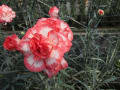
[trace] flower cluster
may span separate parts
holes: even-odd
[[[48,18],[43,18],[39,19],[35,25],[32,28],[28,29],[28,30],[21,40],[16,37],[18,36],[14,35],[10,36],[6,38],[4,44],[4,48],[8,50],[14,50],[14,49],[18,50],[24,54],[24,63],[27,69],[31,71],[32,72],[39,72],[43,71],[49,76],[47,77],[52,77],[52,76],[57,74],[59,71],[68,67],[68,63],[67,62],[64,58],[64,53],[68,52],[73,44],[71,42],[73,38],[73,34],[67,23],[57,18],[58,17],[58,13],[59,9],[55,6],[50,9],[49,14],[52,17]]]
[[[15,19],[16,14],[13,10],[12,12],[12,9],[6,5],[2,5],[1,7],[0,5],[0,23],[11,22],[14,17]]]

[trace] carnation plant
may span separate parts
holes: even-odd
[[[100,9],[93,8],[91,13],[89,13],[90,17],[87,26],[82,26],[85,27],[86,27],[85,32],[85,34],[80,36],[76,35],[74,39],[76,40],[74,41],[73,42],[73,47],[70,52],[66,55],[66,58],[70,58],[68,59],[73,62],[69,65],[71,65],[71,70],[73,70],[72,76],[68,76],[73,79],[73,80],[77,89],[86,90],[100,90],[101,88],[110,87],[109,84],[110,82],[114,82],[118,78],[116,74],[117,70],[116,67],[116,63],[119,59],[120,41],[119,34],[118,36],[116,35],[110,36],[112,35],[106,35],[100,34],[100,32],[98,28],[97,28],[104,14],[104,10]],[[83,24],[79,23],[77,23],[81,25]],[[75,22],[77,22],[76,20]],[[73,74],[74,72],[74,76]]]
[[[68,63],[67,62],[64,58],[64,53],[68,52],[69,51],[72,44],[71,42],[73,38],[73,34],[68,24],[58,18],[58,14],[59,10],[58,8],[54,6],[55,7],[50,8],[49,12],[50,18],[43,18],[39,19],[35,25],[29,29],[28,29],[26,33],[22,38],[23,39],[19,39],[17,35],[15,34],[12,35],[7,37],[6,38],[3,44],[3,46],[6,50],[11,51],[20,51],[23,55],[24,53],[24,59],[23,61],[25,66],[29,71],[34,72],[42,72],[42,71],[50,78],[58,74],[59,71],[64,69],[68,67]],[[14,88],[9,85],[8,83],[8,87],[5,89],[10,88]],[[26,70],[25,71],[26,73]]]

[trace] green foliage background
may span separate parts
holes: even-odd
[[[109,35],[100,34],[98,29],[97,28],[99,24],[102,19],[102,17],[97,14],[97,10],[100,8],[104,9],[105,13],[105,16],[110,15],[114,15],[119,14],[120,7],[119,6],[120,1],[118,0],[88,0],[92,2],[91,6],[89,7],[89,11],[87,15],[86,16],[85,9],[85,0],[58,0],[4,0],[0,0],[0,4],[6,4],[11,7],[15,12],[16,10],[16,17],[13,21],[13,22],[6,25],[1,24],[0,35],[0,89],[3,90],[100,90],[101,87],[106,83],[108,84],[109,82],[114,81],[118,78],[120,74],[119,72],[120,64],[119,66],[120,54],[120,35]],[[54,6],[54,5],[60,8],[60,18],[65,21],[69,23],[69,20],[71,25],[73,22],[77,23],[70,29],[74,30],[74,28],[78,28],[77,25],[81,26],[81,28],[84,28],[85,35],[74,35],[73,45],[70,51],[71,52],[66,53],[64,57],[68,61],[69,65],[69,66],[66,70],[60,71],[58,75],[50,79],[42,72],[38,73],[29,72],[25,67],[23,61],[24,58],[23,55],[16,51],[10,52],[4,49],[2,45],[4,40],[6,36],[11,35],[12,33],[16,33],[20,38],[24,35],[18,31],[22,31],[26,32],[26,30],[34,25],[38,19],[38,18],[45,17],[49,17],[48,12],[50,6]],[[70,5],[71,10],[69,13],[66,7],[67,2],[71,4]],[[13,32],[11,33],[7,33],[8,31],[12,31]]]

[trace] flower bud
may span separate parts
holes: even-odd
[[[103,16],[104,15],[104,11],[101,9],[99,9],[98,12],[99,15]]]

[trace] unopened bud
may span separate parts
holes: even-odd
[[[104,11],[101,9],[99,9],[98,12],[99,15],[103,16],[104,15]]]

